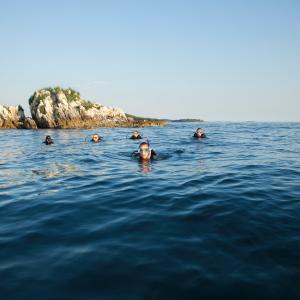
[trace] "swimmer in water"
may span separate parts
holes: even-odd
[[[157,156],[155,151],[151,149],[150,150],[150,146],[148,142],[142,142],[139,146],[139,151],[138,155],[139,159],[145,161],[149,160],[156,159]]]
[[[51,137],[52,136],[47,135],[44,142],[43,143],[47,144],[45,145],[50,145],[54,143]]]
[[[194,133],[193,137],[196,138],[206,138],[206,137],[205,133],[204,133],[202,128],[198,128],[196,132]]]
[[[130,138],[130,139],[134,139],[134,140],[138,139],[142,139],[142,138],[138,131],[134,131],[131,137]]]
[[[101,141],[101,137],[97,134],[93,134],[92,137],[91,142],[98,143]]]

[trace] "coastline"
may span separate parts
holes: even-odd
[[[0,129],[67,129],[100,128],[122,128],[126,127],[131,128],[140,128],[152,126],[157,126],[162,127],[167,124],[167,120],[161,119],[140,117],[125,113],[122,109],[114,107],[105,106],[82,98],[80,93],[70,88],[65,89],[60,87],[50,87],[36,90],[28,100],[31,117],[26,117],[22,105],[12,106],[8,106],[0,105]]]

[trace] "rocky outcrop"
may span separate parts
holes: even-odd
[[[33,118],[39,128],[80,128],[103,127],[116,127],[128,122],[126,115],[121,109],[107,107],[85,100],[80,97],[80,94],[72,89],[63,89],[58,87],[56,88],[49,88],[36,91],[29,100],[30,110]]]
[[[21,128],[24,129],[37,129],[37,126],[35,121],[30,117],[25,117],[25,121],[24,119],[23,124]]]
[[[145,120],[126,115],[122,109],[103,106],[81,98],[80,93],[71,89],[63,89],[59,87],[54,88],[47,88],[36,91],[29,100],[30,109],[32,117],[39,128],[82,128],[105,127],[132,127],[155,126],[160,126],[163,124],[158,120],[149,121],[149,119]]]
[[[93,103],[80,97],[80,94],[72,89],[63,89],[59,87],[38,90],[30,97],[29,102],[32,118],[25,117],[24,110],[20,105],[7,107],[0,105],[0,128],[22,128],[26,129],[33,128],[82,128],[105,127],[134,127],[157,126],[164,126],[167,121],[157,119],[147,118],[143,118],[127,114],[122,110],[118,108],[107,107],[99,104]]]
[[[37,128],[36,123],[30,118],[26,118],[22,106],[19,105],[15,106],[4,106],[0,105],[0,128],[22,128],[26,129]]]

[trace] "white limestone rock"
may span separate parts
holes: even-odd
[[[30,110],[33,118],[39,128],[80,128],[103,127],[110,127],[121,126],[127,122],[128,122],[127,118],[123,110],[104,106],[85,100],[80,97],[80,94],[72,89],[63,89],[59,87],[54,88],[49,88],[36,91],[29,100]]]

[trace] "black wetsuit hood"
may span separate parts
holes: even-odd
[[[138,139],[142,139],[142,138],[139,134],[136,138],[133,134],[130,138],[131,139],[136,139],[134,140]]]
[[[194,133],[193,137],[196,138],[206,138],[205,132],[204,134],[203,132],[201,136],[196,135],[198,134],[197,133]]]

